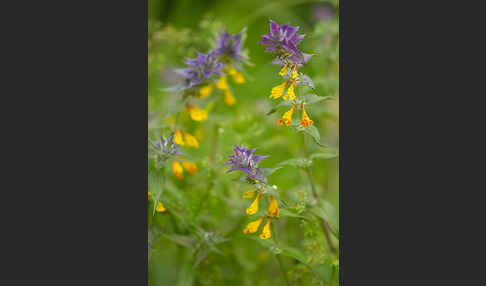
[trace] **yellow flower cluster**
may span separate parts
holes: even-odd
[[[279,218],[279,213],[278,202],[274,196],[270,195],[270,202],[268,206],[268,213],[257,220],[249,223],[243,231],[246,234],[253,234],[257,232],[262,222],[263,222],[266,217],[267,221],[259,237],[262,239],[267,239],[271,237],[271,231],[270,226],[272,218]],[[247,215],[253,215],[257,213],[259,208],[259,203],[262,193],[258,190],[252,190],[243,194],[243,198],[252,199],[256,193],[256,197],[250,206],[246,210]]]
[[[197,166],[194,162],[186,161],[182,161],[182,163],[178,161],[173,161],[172,166],[174,176],[179,179],[184,179],[183,172],[185,170],[191,174],[193,174],[197,172]]]
[[[296,97],[295,92],[295,88],[296,80],[298,76],[297,69],[297,64],[294,64],[290,78],[285,80],[285,82],[272,88],[270,98],[276,99],[279,98],[283,95],[283,99],[293,101]],[[290,126],[292,118],[293,113],[297,107],[295,103],[291,109],[284,113],[280,120],[277,122],[280,127],[283,123],[286,126]],[[300,123],[301,126],[306,127],[313,124],[313,122],[306,113],[303,102],[300,107],[302,111],[302,119]],[[287,74],[290,67],[289,64],[285,64],[285,66],[280,70],[278,74],[283,77]],[[285,89],[291,79],[291,83],[284,96]]]
[[[187,145],[192,147],[199,148],[199,143],[197,139],[192,135],[186,132],[177,130],[176,129],[175,134],[174,142],[179,145],[184,146],[186,142],[187,144]]]
[[[188,110],[190,118],[195,121],[202,121],[207,120],[208,115],[206,110],[202,109],[190,104],[189,103],[186,107],[187,111]]]
[[[223,92],[224,96],[224,101],[228,106],[232,106],[237,102],[231,91],[229,87],[226,75],[220,77],[216,84],[211,84],[204,86],[199,89],[199,97],[204,98],[210,96],[215,87]],[[237,71],[231,64],[225,72],[231,76],[232,76],[234,83],[241,84],[245,82],[245,79],[241,72]]]

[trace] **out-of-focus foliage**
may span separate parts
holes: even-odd
[[[338,285],[339,257],[331,252],[321,226],[321,219],[327,220],[332,242],[338,247],[339,221],[339,176],[338,172],[339,112],[339,48],[338,1],[226,1],[218,0],[198,1],[181,0],[173,1],[149,0],[149,31],[148,72],[149,76],[148,109],[150,156],[149,164],[148,239],[151,249],[149,253],[149,285],[241,285],[256,286],[285,285],[276,256],[280,257],[290,285]],[[223,28],[234,34],[240,32],[245,26],[247,35],[244,46],[251,62],[244,67],[245,83],[237,84],[228,80],[237,103],[231,106],[225,105],[223,92],[216,90],[208,98],[190,99],[208,111],[207,121],[192,121],[180,95],[169,90],[181,80],[174,70],[184,67],[184,58],[196,58],[196,52],[207,53],[214,45],[214,39]],[[300,26],[299,33],[307,34],[299,47],[315,56],[299,70],[311,77],[316,89],[306,88],[301,90],[310,104],[305,109],[315,123],[305,129],[308,156],[304,155],[302,135],[289,127],[278,126],[279,117],[290,107],[269,98],[271,89],[282,81],[278,75],[279,67],[270,63],[273,59],[258,43],[262,34],[267,33],[269,18],[281,24],[289,22],[294,26]],[[261,162],[260,166],[274,171],[267,177],[269,185],[278,187],[275,191],[279,198],[280,218],[273,223],[278,239],[278,245],[273,239],[262,240],[256,235],[243,234],[246,224],[256,219],[244,214],[251,201],[241,196],[252,188],[247,184],[238,180],[242,176],[236,172],[226,173],[228,167],[224,166],[235,144],[257,149],[258,154],[271,156]],[[161,152],[156,142],[168,142],[176,129],[193,136],[198,142],[198,148],[189,146],[183,135],[186,144],[180,147],[181,156],[160,157]],[[320,201],[314,200],[306,170],[311,171]],[[183,179],[176,178],[173,163],[181,165]],[[194,163],[197,170],[190,169],[187,163]]]

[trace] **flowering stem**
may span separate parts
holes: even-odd
[[[328,244],[332,253],[336,256],[337,252],[336,248],[334,245],[331,240],[329,227],[326,221],[322,218],[320,218],[321,220],[321,225]],[[308,177],[311,187],[313,196],[317,203],[318,201],[319,203],[319,199],[312,176],[312,171],[309,166],[309,168],[305,168],[305,171]],[[303,137],[303,146],[304,154],[305,158],[308,158],[308,155],[305,142],[305,133],[302,133]]]
[[[282,258],[281,260],[280,254],[275,254],[276,257],[279,264],[280,271],[287,286],[290,286],[289,279],[288,281],[287,273],[283,265]],[[278,244],[276,228],[273,224],[272,226],[272,229],[273,233],[272,237],[277,248],[278,248],[279,244]]]

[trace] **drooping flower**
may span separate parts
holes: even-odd
[[[227,77],[225,76],[221,76],[216,84],[216,87],[219,89],[225,91],[223,90],[228,90],[228,88]]]
[[[248,224],[244,230],[242,231],[246,234],[248,234],[248,233],[252,234],[257,232],[260,225],[263,221],[264,217],[261,217],[261,218]]]
[[[259,162],[269,156],[262,156],[253,154],[256,149],[246,149],[243,144],[241,147],[234,145],[234,153],[228,157],[230,158],[226,165],[232,165],[230,169],[226,172],[231,172],[236,170],[240,170],[245,172],[252,179],[260,181],[264,179],[263,172],[258,166]]]
[[[262,232],[259,237],[262,239],[267,239],[271,237],[271,232],[270,228],[271,218],[269,217],[266,224],[265,225]]]
[[[226,105],[231,106],[235,104],[236,103],[236,99],[235,98],[229,90],[225,90],[227,91],[224,91],[224,98],[225,104],[228,104]]]
[[[286,85],[287,87],[288,80],[285,81],[285,82],[279,85],[272,88],[271,95],[268,97],[275,99],[276,99],[282,96],[285,90]]]
[[[261,36],[264,38],[258,44],[267,46],[265,51],[275,53],[279,59],[289,60],[295,63],[304,63],[308,61],[311,55],[303,53],[296,45],[306,36],[304,35],[296,34],[300,27],[296,26],[292,26],[288,23],[284,25],[280,26],[272,20],[270,20],[270,32]]]
[[[164,206],[160,201],[157,201],[156,210],[157,212],[162,213],[166,213],[167,211],[167,210]]]
[[[205,98],[211,95],[214,86],[212,85],[214,84],[210,84],[205,86],[204,86],[199,90],[200,98]]]
[[[196,173],[197,171],[197,167],[195,163],[187,161],[183,161],[182,164],[185,170],[192,174]]]
[[[173,172],[175,177],[179,178],[177,179],[182,179],[183,177],[183,168],[180,162],[176,161],[173,161],[172,166]]]
[[[186,132],[183,132],[185,143],[186,141],[187,145],[192,147],[199,148],[199,143],[197,139],[192,135]]]
[[[207,119],[207,111],[203,109],[201,109],[193,105],[189,104],[185,107],[188,111],[191,119],[195,121],[203,121]]]
[[[278,203],[275,197],[273,196],[271,196],[270,201],[268,208],[268,216],[271,217],[279,217],[279,212]]]
[[[280,127],[283,123],[284,124],[287,126],[291,125],[292,115],[297,106],[295,103],[292,108],[283,114],[282,118],[279,120],[278,124]]]
[[[209,80],[212,75],[223,75],[222,71],[223,65],[218,59],[213,52],[211,52],[204,54],[198,52],[196,58],[192,59],[189,58],[185,60],[185,64],[189,66],[188,68],[176,70],[176,72],[184,77],[184,87],[188,89],[193,87],[199,84],[204,81]]]
[[[258,212],[259,206],[259,202],[261,195],[260,191],[259,193],[258,191],[257,196],[251,205],[246,209],[246,213],[249,215],[252,215]]]
[[[175,134],[174,142],[179,145],[184,146],[184,143],[181,131],[177,130],[176,129]]]
[[[295,90],[294,92],[295,84],[295,80],[293,80],[291,84],[283,98],[285,100],[294,100],[296,96],[295,95]]]
[[[313,124],[313,122],[308,116],[306,112],[304,107],[304,103],[301,104],[302,114],[302,119],[300,125],[304,127],[306,127]]]

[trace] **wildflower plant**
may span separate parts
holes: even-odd
[[[320,147],[327,147],[320,142],[320,135],[318,129],[313,126],[314,121],[311,119],[306,110],[306,106],[331,98],[329,97],[321,97],[315,94],[310,94],[302,97],[298,91],[300,87],[309,87],[315,91],[314,83],[308,75],[298,71],[298,69],[307,63],[313,55],[302,52],[297,46],[306,35],[296,33],[300,30],[298,26],[292,26],[288,23],[284,25],[279,25],[274,21],[270,19],[270,29],[269,33],[262,35],[262,39],[258,44],[266,46],[265,52],[269,52],[275,56],[273,63],[281,66],[278,75],[284,79],[284,82],[272,88],[269,98],[275,99],[282,98],[284,102],[276,106],[268,114],[275,112],[280,106],[291,106],[289,110],[283,113],[278,122],[278,126],[292,126],[294,131],[302,132],[304,158],[297,158],[288,160],[281,163],[301,168],[306,172],[315,202],[320,205],[321,203],[317,193],[312,174],[312,159],[308,155],[305,139],[305,134],[309,134]],[[332,253],[336,253],[336,248],[331,238],[331,231],[327,221],[321,215],[322,224],[322,228]],[[297,124],[292,123],[293,114],[296,110],[299,110],[301,114],[301,121]],[[315,157],[319,157],[319,154],[315,154]]]

